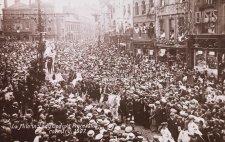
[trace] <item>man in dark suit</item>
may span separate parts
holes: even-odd
[[[177,120],[175,118],[175,114],[174,113],[170,113],[170,116],[168,120],[168,129],[169,129],[171,133],[173,138],[176,140],[177,140],[179,135],[178,126]]]

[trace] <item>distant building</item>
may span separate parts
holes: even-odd
[[[112,13],[113,25],[115,28],[116,34],[124,34],[128,28],[133,27],[133,8],[132,10],[133,4],[133,0],[114,0],[112,4],[113,8]]]
[[[71,18],[69,17],[65,19],[64,23],[65,25],[63,26],[65,26],[64,30],[65,28],[65,34],[64,32],[65,36],[64,34],[66,40],[73,41],[79,41],[81,35],[80,34],[80,21],[77,19]]]
[[[94,24],[95,22],[94,17],[89,18],[91,17],[85,15],[79,14],[80,28],[80,40],[87,41],[93,39],[95,39],[95,24]]]
[[[15,0],[15,4],[12,5],[3,9],[3,31],[5,35],[6,36],[13,37],[19,40],[28,40],[31,38],[32,32],[32,28],[31,21],[32,21],[29,17],[31,13],[31,8],[27,5],[22,3],[18,0]]]
[[[29,5],[24,4],[19,1],[21,0],[15,0],[14,4],[8,7],[3,8],[3,31],[5,35],[5,36],[18,39],[19,40],[37,40],[40,34],[39,35],[38,26],[38,5],[37,0],[33,3],[30,2]],[[42,15],[42,32],[45,32],[45,38],[55,38],[56,36],[56,32],[55,19],[53,14],[54,12],[54,8],[53,6],[49,4],[41,3]],[[4,1],[7,2],[6,0]]]
[[[57,32],[56,21],[56,17],[54,9],[54,5],[50,3],[42,3],[42,1],[40,5],[41,9],[42,25],[42,32],[44,32],[44,38],[48,39],[52,39],[57,38]],[[33,29],[32,30],[32,39],[37,39],[38,36],[39,38],[38,23],[37,16],[35,15],[34,17],[30,17],[32,20],[33,18],[32,25]],[[31,13],[36,14],[38,14],[38,0],[35,0],[35,2],[30,4],[31,9]]]
[[[94,18],[92,18],[79,14],[83,12],[80,12],[78,13],[75,8],[71,7],[71,5],[69,4],[63,7],[63,11],[62,16],[58,16],[56,22],[58,34],[57,32],[57,38],[61,40],[64,40],[76,42],[82,40],[88,40],[93,38],[94,40],[95,32],[95,25],[93,24],[94,22]]]

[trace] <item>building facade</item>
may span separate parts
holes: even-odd
[[[186,56],[187,48],[186,44],[187,36],[189,32],[189,27],[190,23],[189,16],[190,6],[189,8],[190,3],[194,3],[192,1],[184,0],[159,0],[155,2],[156,8],[156,31],[155,29],[156,35],[156,44],[157,48],[158,60],[165,60],[170,61],[171,65],[175,59],[176,60],[181,63],[184,64],[186,60]]]
[[[65,28],[65,34],[64,32],[65,36],[65,39],[70,41],[74,41],[76,42],[81,38],[80,35],[80,21],[72,19],[67,18],[66,20],[65,18],[65,26],[64,24]]]
[[[139,54],[151,56],[151,58],[155,59],[154,53],[155,51],[155,40],[154,42],[155,34],[155,22],[156,18],[155,7],[155,2],[152,0],[133,0],[133,21],[134,19],[133,33],[132,46],[135,54]]]
[[[94,17],[92,18],[91,18],[85,14],[79,14],[83,12],[79,12],[69,4],[63,7],[63,13],[60,14],[63,16],[58,16],[56,22],[58,34],[57,35],[58,39],[62,40],[73,41],[73,42],[90,40],[95,38],[95,25],[93,25],[94,21]]]
[[[215,75],[213,76],[219,77],[224,76],[225,79],[225,50],[224,46],[225,42],[225,18],[224,20],[225,14],[225,0],[208,0],[206,1],[200,0],[190,5],[192,13],[191,14],[192,19],[191,20],[192,22],[189,36],[188,45],[188,66],[196,69],[202,72],[206,72],[210,75]]]
[[[29,18],[29,14],[31,14],[31,8],[27,5],[22,3],[18,0],[16,0],[14,5],[11,6],[3,8],[3,22],[2,20],[3,27],[3,31],[5,35],[5,36],[13,38],[20,40],[24,40],[22,39],[28,40],[32,34],[32,28],[31,21],[33,21]]]
[[[79,14],[80,26],[80,40],[85,41],[87,41],[95,39],[95,35],[96,31],[95,29],[96,29],[94,24],[92,23],[95,23],[94,17],[89,18],[91,17],[90,16]]]
[[[44,38],[47,39],[53,39],[57,38],[57,33],[56,20],[57,15],[55,13],[54,6],[50,3],[42,3],[41,1],[40,5],[41,9],[41,32],[43,32]],[[33,28],[32,31],[32,38],[33,40],[37,40],[38,39],[40,34],[38,30],[38,22],[36,14],[38,14],[38,0],[35,0],[35,2],[30,4],[31,6],[31,13],[34,13],[35,15],[31,17],[30,18],[34,21],[31,21],[31,24]]]
[[[150,24],[151,23],[155,25],[155,5],[154,0],[133,0],[134,5],[133,6],[133,12],[134,10],[133,16],[134,26],[149,26]]]
[[[3,8],[3,22],[2,20],[3,27],[3,31],[5,35],[5,36],[19,40],[35,40],[39,39],[40,31],[39,33],[38,24],[38,2],[37,0],[33,3],[30,1],[29,5],[24,4],[19,0],[15,0],[14,4],[8,7]],[[56,32],[55,19],[53,14],[54,12],[54,7],[49,4],[47,4],[41,3],[42,13],[41,15],[42,19],[42,30],[45,34],[44,38],[55,38],[56,34]],[[5,0],[6,4],[8,2]]]
[[[133,8],[132,10],[133,4],[133,0],[114,0],[112,4],[113,6],[112,14],[113,20],[112,20],[114,27],[115,25],[115,30],[116,34],[122,34],[126,33],[126,30],[133,26]]]

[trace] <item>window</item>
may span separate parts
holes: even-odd
[[[126,11],[126,6],[124,4],[123,9],[123,13],[125,17]]]
[[[142,15],[146,14],[146,6],[145,1],[142,1]]]
[[[26,22],[25,24],[25,28],[28,29],[30,28],[30,26],[29,22]]]
[[[196,12],[195,15],[195,23],[201,23],[201,17],[202,19],[201,14],[200,12]]]
[[[195,66],[204,67],[206,66],[206,62],[205,51],[203,50],[196,50],[195,53]]]
[[[154,3],[153,0],[150,0],[150,4],[149,2],[150,8],[154,7]]]
[[[139,6],[137,2],[135,4],[135,15],[139,15]]]
[[[162,19],[161,18],[159,22],[160,26],[160,29],[161,31],[164,30],[164,20]]]
[[[165,4],[165,0],[160,0],[160,6],[162,6],[162,8]]]
[[[175,30],[174,32],[175,28],[175,22],[174,18],[171,18],[169,21],[169,29],[170,29],[169,33],[170,31],[169,35],[169,39],[173,41],[174,41],[175,37]]]
[[[186,1],[187,0],[179,0],[179,3],[182,3]]]
[[[48,31],[49,32],[51,32],[51,28],[49,26]]]
[[[163,19],[160,19],[159,23],[160,25],[160,39],[161,41],[160,42],[164,40],[165,40],[166,36],[165,30],[163,29],[165,29],[165,25],[163,24],[165,24]]]
[[[131,15],[130,4],[128,4],[128,15],[130,16]]]
[[[167,1],[166,5],[167,4],[171,5],[176,3],[176,1],[174,0],[171,0]]]
[[[183,37],[186,32],[185,25],[185,21],[184,17],[179,17],[178,20],[178,37],[179,35],[178,39],[180,36],[180,39],[183,38]]]
[[[209,4],[213,4],[213,0],[206,0],[206,3]]]
[[[208,51],[207,62],[208,68],[212,69],[216,69],[217,67],[217,55],[215,51]]]

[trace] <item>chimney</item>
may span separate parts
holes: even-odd
[[[8,6],[7,1],[8,3],[8,0],[4,0],[4,8],[7,8]]]

